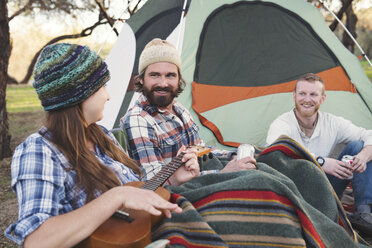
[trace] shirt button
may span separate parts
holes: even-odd
[[[124,168],[122,171],[123,174],[127,174],[127,172]]]

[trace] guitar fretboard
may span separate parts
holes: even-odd
[[[183,152],[182,152],[168,164],[165,166],[154,176],[143,185],[142,188],[154,191],[164,183],[179,167],[183,164],[182,159],[185,153]]]

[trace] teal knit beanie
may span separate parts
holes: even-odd
[[[83,101],[100,89],[110,78],[109,72],[106,63],[93,51],[86,46],[77,45],[75,44],[59,43],[46,46],[41,52],[35,65],[33,73],[34,80],[33,85],[37,93],[43,107],[45,111],[49,111],[56,110],[73,106]]]

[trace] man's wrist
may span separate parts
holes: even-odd
[[[316,160],[319,165],[322,166],[324,165],[325,161],[324,157],[320,156],[319,156],[315,158],[317,159]]]
[[[202,171],[198,174],[201,176],[203,175],[212,174],[219,173],[221,171],[217,169],[215,170],[208,170]]]

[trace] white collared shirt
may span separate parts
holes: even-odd
[[[346,143],[356,140],[364,141],[364,146],[368,145],[372,145],[372,130],[367,130],[363,128],[356,126],[352,122],[341,117],[339,117],[329,113],[318,111],[319,114],[317,123],[314,131],[311,137],[309,139],[302,131],[295,116],[294,110],[292,110],[281,115],[274,120],[269,129],[266,141],[268,145],[272,143],[281,135],[287,135],[299,143],[315,156],[319,156],[328,157],[337,144]]]

